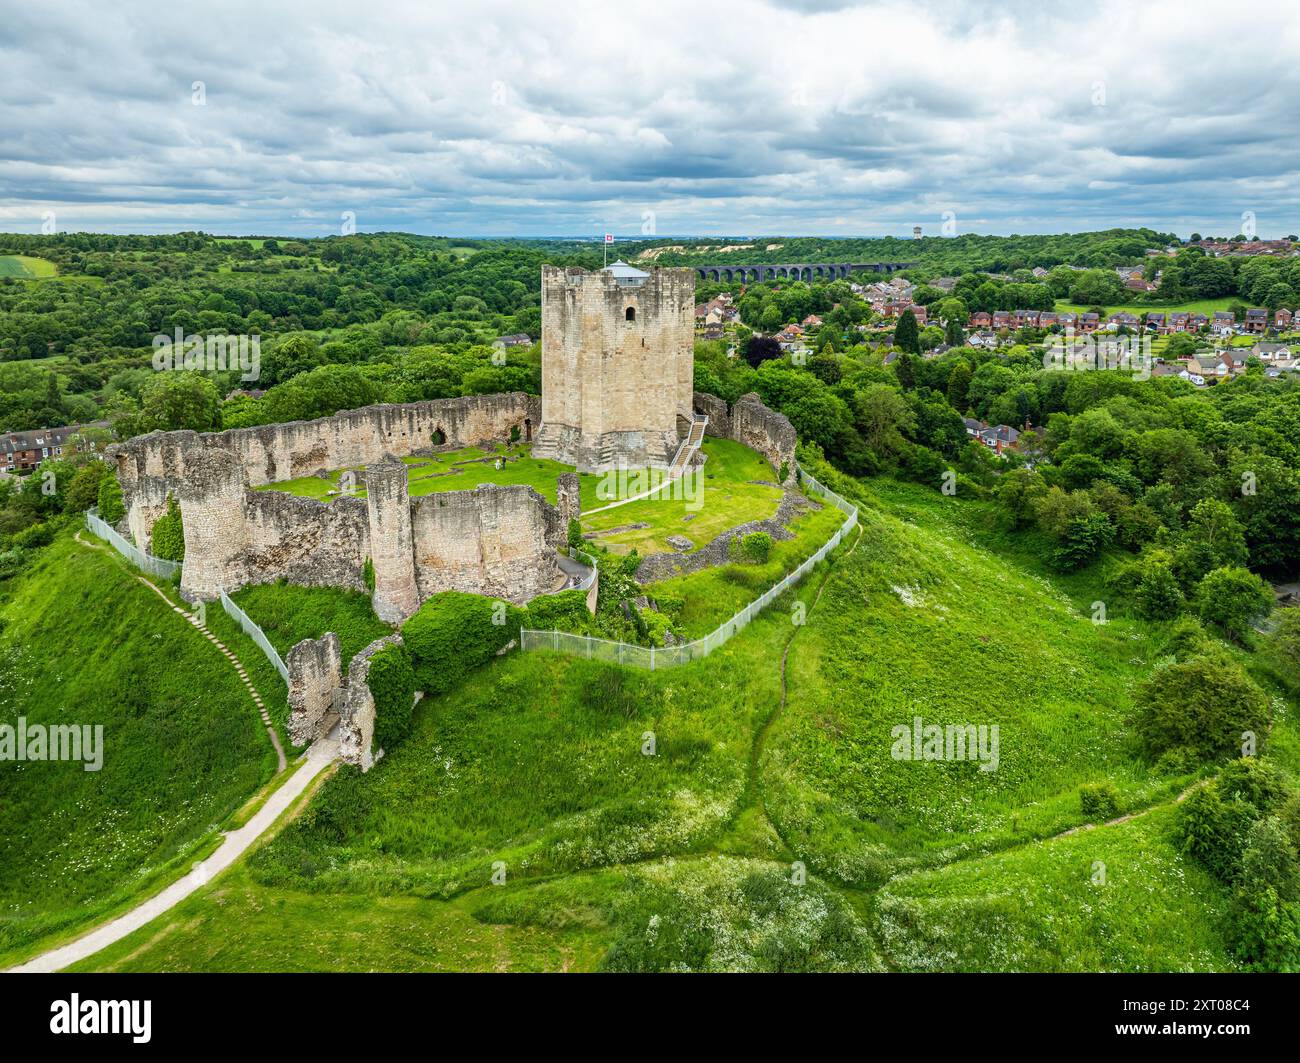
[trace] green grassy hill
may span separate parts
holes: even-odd
[[[82,545],[66,532],[9,586],[0,604],[0,722],[102,724],[104,749],[102,770],[88,773],[80,763],[0,761],[0,835],[5,841],[0,865],[0,966],[25,954],[40,937],[65,932],[115,908],[131,895],[183,870],[214,829],[272,774],[275,759],[251,701],[229,663],[107,548]]]
[[[1121,619],[1094,626],[1088,608],[1100,590],[1096,572],[1059,580],[1046,574],[1039,557],[998,531],[985,504],[884,480],[861,484],[827,474],[832,486],[860,501],[862,528],[800,586],[707,660],[668,672],[639,672],[544,652],[502,656],[457,688],[418,705],[413,733],[366,775],[342,768],[279,835],[171,913],[80,966],[87,970],[888,970],[1232,970],[1220,936],[1224,893],[1171,845],[1168,826],[1177,797],[1194,779],[1156,774],[1133,756],[1125,723],[1133,688],[1160,656],[1163,632]],[[894,760],[890,729],[918,715],[928,722],[1000,726],[999,765]],[[1078,788],[1108,781],[1128,821],[1086,829]],[[1294,710],[1275,726],[1272,745],[1294,750]]]

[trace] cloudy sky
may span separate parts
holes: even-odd
[[[1178,232],[1233,235],[1251,211],[1263,237],[1300,232],[1300,24],[1289,0],[1173,0],[836,3],[832,0],[656,0],[650,3],[574,0],[428,0],[407,4],[209,0],[203,3],[7,3],[0,27],[0,230],[36,233],[50,211],[59,230],[322,235],[339,231],[349,211],[360,229],[460,235],[725,234],[909,235],[915,223],[927,232],[1029,233],[1140,225]]]

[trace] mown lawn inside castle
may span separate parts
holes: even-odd
[[[579,473],[583,530],[593,543],[624,554],[635,548],[643,555],[675,551],[667,538],[682,535],[699,548],[736,525],[773,517],[783,497],[770,464],[752,449],[728,440],[706,438],[702,448],[707,457],[702,478],[664,482],[661,471],[637,468],[603,475]],[[557,478],[574,467],[532,456],[528,444],[499,445],[493,449],[466,447],[429,456],[406,457],[410,496],[473,488],[483,484],[530,486],[554,505]],[[257,490],[278,490],[327,502],[344,495],[339,486],[345,472],[362,473],[359,467],[265,485]],[[361,475],[348,496],[365,499],[367,493]],[[606,507],[658,487],[650,496]]]

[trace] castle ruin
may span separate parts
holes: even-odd
[[[536,397],[512,394],[371,407],[317,420],[201,434],[190,432],[151,433],[111,447],[106,456],[115,464],[132,537],[143,547],[170,494],[181,506],[186,548],[180,591],[191,600],[214,598],[247,585],[280,581],[370,592],[378,617],[396,623],[411,615],[425,599],[442,590],[461,590],[523,602],[553,589],[559,577],[555,547],[564,544],[568,517],[577,511],[576,491],[557,509],[529,486],[484,484],[476,488],[409,497],[406,466],[397,459],[444,446],[490,445],[517,436],[526,440],[540,414]],[[363,463],[367,499],[339,497],[327,503],[276,491],[254,491],[252,487]]]

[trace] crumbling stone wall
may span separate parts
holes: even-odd
[[[377,640],[360,651],[350,662],[345,685],[342,691],[339,726],[340,756],[343,762],[357,766],[365,773],[383,754],[383,750],[372,750],[376,711],[374,699],[368,684],[371,659],[381,650],[391,645],[401,645],[403,641],[400,634],[396,633]]]
[[[365,503],[355,499],[339,499],[329,504],[276,492],[254,492],[249,488],[243,466],[231,451],[201,448],[186,458],[186,474],[178,490],[187,553],[182,567],[181,591],[190,600],[216,598],[224,588],[228,594],[246,585],[286,580],[299,585],[365,590],[364,563],[370,552],[370,532]]]
[[[736,441],[762,454],[770,463],[778,477],[783,466],[787,469],[783,487],[795,484],[795,451],[798,440],[796,431],[786,416],[767,407],[756,393],[745,393],[729,410],[725,401],[711,394],[696,392],[694,396],[694,410],[709,417],[707,435]]]
[[[384,621],[397,622],[413,614],[421,601],[416,584],[411,508],[408,492],[406,467],[391,457],[366,468],[367,507],[371,534],[374,587],[372,602],[377,616]]]
[[[518,392],[504,394],[372,406],[338,413],[332,417],[200,434],[189,431],[150,433],[107,448],[105,457],[115,465],[127,514],[125,522],[137,545],[145,545],[153,522],[164,510],[168,492],[177,492],[188,477],[188,463],[203,450],[214,449],[233,453],[245,470],[249,485],[256,486],[376,461],[384,454],[402,457],[434,449],[435,432],[451,447],[508,441],[511,428],[519,428],[523,439],[541,425],[541,398]]]
[[[575,473],[564,473],[559,476],[557,482],[557,501],[556,506],[565,525],[566,533],[569,520],[581,519],[580,477]]]
[[[289,673],[289,706],[288,731],[292,742],[299,746],[306,745],[321,736],[327,717],[340,713],[342,688],[341,651],[338,635],[330,632],[318,639],[305,639],[291,648],[284,660]]]
[[[554,548],[563,544],[568,525],[559,511],[528,485],[483,485],[473,490],[436,493],[415,498],[410,503],[411,524],[414,546],[414,575],[418,602],[437,592],[451,589],[466,590],[506,599],[518,604],[550,591],[558,577]]]

